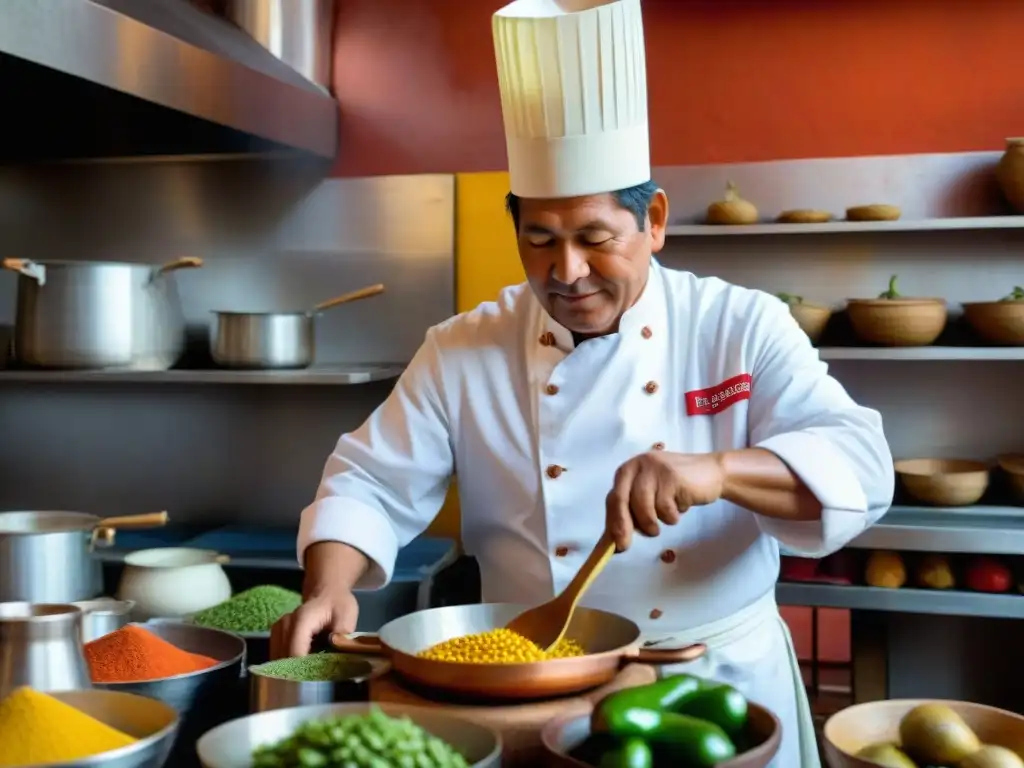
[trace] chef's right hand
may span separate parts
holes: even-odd
[[[333,634],[347,634],[355,631],[358,615],[358,605],[352,589],[369,567],[369,560],[361,551],[340,542],[325,541],[311,545],[304,553],[305,577],[303,587],[304,604],[291,614],[283,617],[272,627],[270,653],[272,659],[307,655],[310,651],[313,639],[323,631]]]
[[[279,619],[272,627],[270,649],[271,659],[302,656],[310,653],[313,639],[322,632],[327,631],[333,634],[347,634],[355,631],[358,615],[358,604],[352,591],[345,587],[311,594],[296,611]]]

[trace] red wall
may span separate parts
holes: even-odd
[[[1003,137],[1024,134],[1024,91],[1020,77],[1024,3],[1007,0],[644,0],[647,42],[653,162],[658,166],[787,158],[1001,149]],[[334,83],[343,112],[338,176],[502,170],[505,162],[489,17],[502,0],[346,0],[338,3]]]

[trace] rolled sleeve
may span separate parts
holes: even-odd
[[[315,501],[303,511],[297,545],[300,564],[309,545],[325,541],[341,542],[359,550],[370,560],[370,567],[354,588],[373,589],[385,586],[391,579],[398,551],[427,528],[442,506],[454,469],[450,424],[444,401],[440,350],[432,330],[388,397],[356,431],[342,436],[327,461]]]
[[[820,521],[786,521],[757,515],[758,524],[764,532],[776,538],[790,553],[820,558],[840,549],[878,520],[890,507],[894,490],[894,470],[880,414],[853,401],[840,383],[828,374],[827,367],[782,302],[764,295],[758,326],[763,339],[758,340],[750,409],[751,445],[773,452],[798,476],[823,507]]]

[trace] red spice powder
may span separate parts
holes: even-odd
[[[138,626],[129,625],[85,644],[84,651],[90,669],[92,681],[98,683],[133,682],[164,678],[190,673],[206,669],[219,663],[214,659],[182,650],[152,633]]]

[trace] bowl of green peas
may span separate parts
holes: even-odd
[[[424,708],[386,704],[349,703],[317,705],[272,710],[230,721],[204,734],[197,743],[198,755],[203,768],[404,768],[498,768],[501,763],[502,740],[494,730],[451,715]]]

